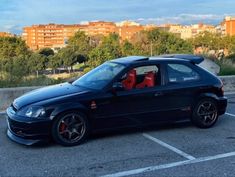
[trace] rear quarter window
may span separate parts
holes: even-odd
[[[167,66],[168,78],[170,83],[177,83],[193,81],[199,80],[200,78],[198,73],[190,67],[186,65],[182,64],[168,64]]]

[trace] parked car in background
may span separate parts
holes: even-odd
[[[225,113],[227,104],[227,100],[224,96],[222,83],[217,77],[198,66],[203,60],[201,56],[187,55],[175,55],[170,57],[166,56],[152,57],[134,56],[121,58],[109,61],[104,63],[75,81],[71,83],[65,83],[47,87],[32,91],[16,99],[7,110],[8,137],[21,144],[30,145],[45,141],[52,139],[58,143],[67,146],[77,145],[85,141],[90,133],[104,130],[131,127],[146,126],[163,122],[172,122],[189,119],[197,126],[201,128],[207,128],[211,127],[216,123],[218,116]]]

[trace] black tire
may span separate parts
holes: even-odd
[[[66,146],[73,146],[78,145],[82,143],[86,140],[89,133],[89,123],[87,117],[83,113],[74,111],[69,111],[71,112],[62,113],[64,114],[59,115],[53,123],[52,128],[52,136],[55,142],[61,145]]]
[[[216,101],[210,98],[204,98],[199,101],[194,108],[193,112],[192,117],[191,119],[193,124],[200,128],[209,128],[211,127],[217,122],[218,118],[218,110],[217,106]]]

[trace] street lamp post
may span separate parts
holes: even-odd
[[[151,40],[150,45],[150,56],[153,56],[153,44]]]

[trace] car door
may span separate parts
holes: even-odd
[[[98,96],[96,99],[97,108],[93,112],[96,118],[96,123],[95,123],[97,127],[107,127],[105,128],[118,127],[137,126],[155,121],[161,121],[164,117],[164,98],[161,93],[162,89],[161,79],[160,64],[152,64],[150,65],[144,64],[139,66],[131,68],[127,73],[131,70],[137,70],[137,76],[135,86],[131,89],[125,89],[117,91],[114,94],[110,92],[105,93],[101,96]],[[156,74],[156,85],[152,87],[136,88],[137,85],[141,85],[143,83],[146,73],[155,70]],[[120,79],[118,79],[118,82],[125,83]]]
[[[117,93],[112,93],[112,91],[108,91],[108,92],[98,95],[94,98],[96,106],[91,111],[91,115],[92,113],[95,122],[94,123],[94,129],[108,129],[115,128],[128,127],[137,126],[137,122],[132,118],[133,111],[131,105],[132,100],[130,92],[120,91],[115,92]]]
[[[132,111],[131,117],[134,120],[140,125],[146,124],[150,124],[164,121],[167,119],[166,115],[168,110],[167,110],[165,106],[166,106],[167,102],[164,97],[163,90],[162,86],[157,86],[159,87],[147,88],[133,90],[128,93],[130,99],[131,99],[129,107],[131,107]]]
[[[200,77],[199,75],[189,64],[185,63],[166,63],[164,68],[166,76],[166,83],[164,87],[164,91],[162,92],[164,95],[165,100],[167,100],[165,107],[168,111],[167,116],[169,120],[175,120],[175,121],[191,117],[193,102],[198,91],[198,86],[200,83]]]
[[[164,87],[161,81],[162,81],[161,65],[157,63],[155,64],[145,65],[134,68],[137,72],[137,80],[136,87],[130,90],[121,91],[116,94],[120,98],[124,97],[124,98],[128,97],[128,101],[129,117],[130,118],[139,125],[147,124],[160,121],[164,121],[166,118],[165,116],[167,112],[167,108],[166,110],[165,105],[167,103],[164,97],[163,92]],[[149,72],[155,72],[156,76],[155,77],[155,84],[149,87],[148,86],[142,87],[145,78],[144,75],[147,76]]]

